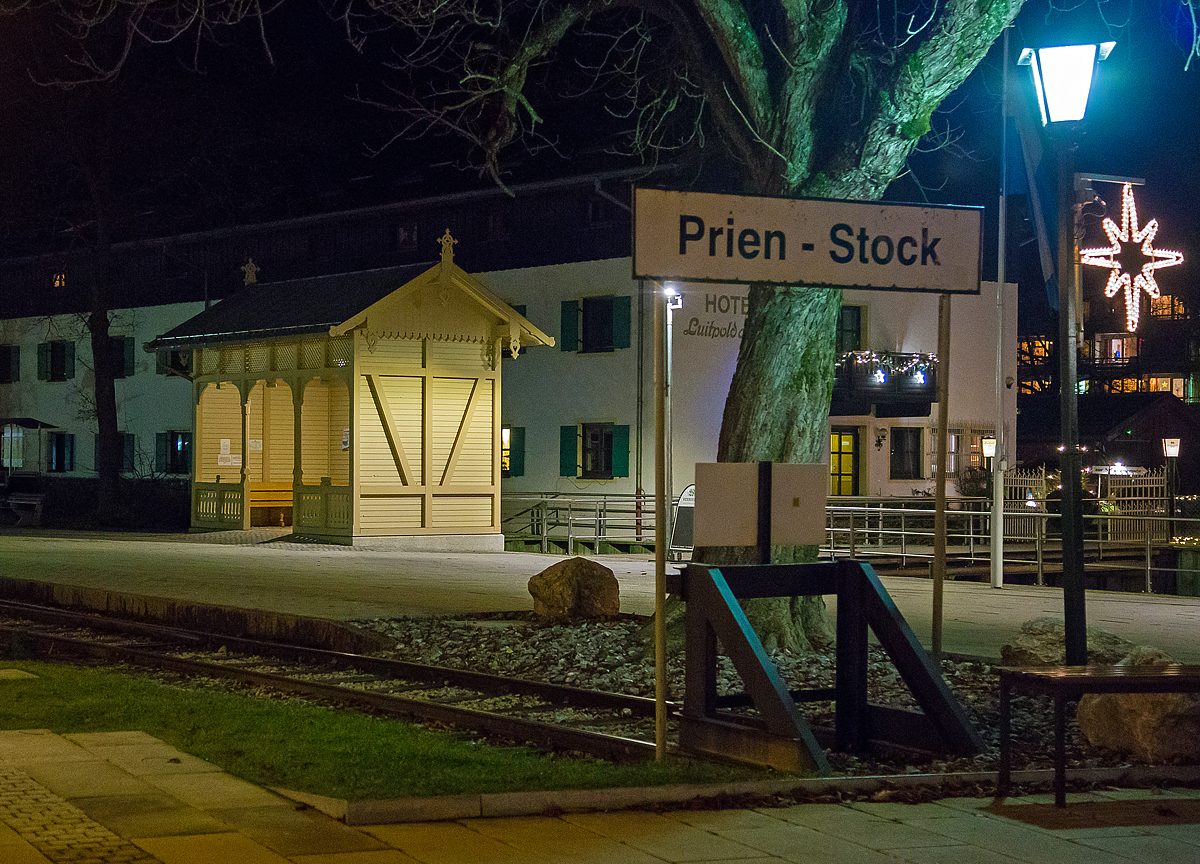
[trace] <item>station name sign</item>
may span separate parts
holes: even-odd
[[[850,287],[875,290],[975,294],[980,292],[980,259],[982,208],[915,205],[873,202],[730,195],[635,188],[633,277],[678,281]]]

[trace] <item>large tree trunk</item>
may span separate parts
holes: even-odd
[[[835,346],[836,321],[841,303],[841,290],[810,288],[788,288],[757,284],[750,287],[749,309],[737,365],[725,407],[719,443],[718,462],[752,462],[763,461],[809,463],[822,460],[836,359]],[[760,599],[743,604],[750,622],[768,650],[780,648],[802,653],[829,642],[832,637],[821,597]],[[751,547],[714,547],[698,550],[697,561],[716,564],[754,563],[756,550]],[[776,564],[816,560],[816,547],[775,546],[771,558]],[[827,489],[812,490],[823,504]]]
[[[97,427],[95,466],[98,475],[97,516],[102,522],[112,520],[118,512],[119,485],[124,456],[119,430],[115,389],[116,370],[124,357],[115,357],[109,331],[111,303],[111,226],[115,209],[105,156],[102,151],[95,166],[86,153],[79,158],[91,195],[96,223],[96,244],[92,251],[92,267],[90,291],[90,310],[87,320],[93,357],[94,399]]]

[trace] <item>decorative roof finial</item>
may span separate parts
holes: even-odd
[[[444,235],[439,239],[442,246],[442,250],[441,254],[443,263],[453,263],[453,247],[458,241],[452,237],[447,226]]]
[[[252,258],[248,258],[247,264],[240,268],[244,274],[244,285],[256,284],[257,280],[257,274],[261,268],[255,265]]]

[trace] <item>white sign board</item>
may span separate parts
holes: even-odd
[[[889,203],[730,195],[635,188],[633,277],[661,280],[734,283],[764,282],[781,285],[822,285],[900,291],[979,294],[982,207],[937,207]]]
[[[758,463],[697,463],[695,467],[695,504],[693,538],[694,546],[757,546],[758,494]],[[776,545],[821,545],[826,539],[826,503],[829,480],[829,465],[774,463],[771,472],[771,542]]]

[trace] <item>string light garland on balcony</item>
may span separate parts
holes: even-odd
[[[1158,230],[1157,219],[1152,219],[1144,227],[1140,227],[1131,184],[1125,183],[1123,189],[1122,223],[1119,229],[1111,218],[1107,217],[1101,223],[1112,245],[1080,250],[1081,264],[1109,268],[1111,272],[1105,290],[1105,296],[1111,298],[1124,289],[1128,332],[1136,332],[1140,315],[1140,298],[1142,290],[1153,299],[1160,299],[1160,291],[1154,277],[1154,270],[1183,263],[1183,255],[1179,251],[1154,249],[1152,244]],[[1122,254],[1123,245],[1140,244],[1142,254],[1146,259],[1137,275],[1123,271],[1118,257]]]
[[[887,375],[919,374],[923,377],[925,372],[936,369],[937,357],[933,354],[918,354],[864,351],[851,351],[842,355],[843,361],[848,361],[856,366],[869,367],[875,370],[882,370]]]

